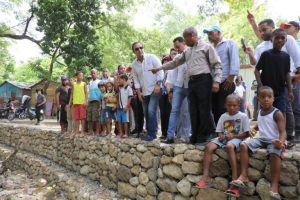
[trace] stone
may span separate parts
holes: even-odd
[[[255,152],[252,156],[252,157],[257,159],[261,160],[265,161],[263,160],[267,160],[268,153],[266,149],[259,149],[259,150]]]
[[[138,186],[136,190],[138,195],[140,195],[142,197],[146,197],[147,195],[147,190],[145,186],[139,185]]]
[[[262,171],[264,170],[266,165],[264,161],[250,157],[249,158],[249,165],[255,169],[260,170],[258,171]]]
[[[293,152],[293,159],[297,161],[299,164],[300,162],[300,152]]]
[[[168,156],[172,156],[173,158],[174,152],[174,151],[172,147],[173,146],[167,145],[164,147],[164,155]]]
[[[243,195],[238,199],[241,200],[262,200],[258,197],[260,196],[251,196]]]
[[[216,177],[213,181],[214,188],[221,191],[225,191],[227,190],[229,185],[229,181],[225,178],[221,177]]]
[[[279,191],[279,193],[283,195],[286,199],[293,199],[297,197],[298,196],[297,194],[297,190],[296,186],[280,186]]]
[[[132,167],[130,171],[132,171],[130,172],[136,176],[138,176],[141,171],[141,167],[138,165],[134,165],[136,166]]]
[[[156,182],[157,186],[163,191],[174,193],[178,192],[177,187],[177,182],[168,178],[163,178],[165,179],[159,178]]]
[[[223,177],[228,176],[230,172],[230,168],[227,162],[223,159],[218,159],[217,161],[213,162],[212,163],[210,168],[210,172],[209,173],[211,177]]]
[[[215,189],[210,188],[206,189],[200,189],[195,199],[198,200],[227,200],[227,195],[223,194],[225,193],[223,192]]]
[[[228,154],[224,149],[217,149],[215,153],[220,157],[224,159],[224,160],[228,160],[229,159]]]
[[[163,172],[161,168],[159,168],[158,171],[158,177],[160,178],[164,178],[164,176]]]
[[[168,164],[172,162],[172,157],[167,156],[163,155],[160,160],[161,164],[164,165]]]
[[[130,169],[126,167],[121,165],[121,167],[120,165],[117,172],[117,176],[119,180],[125,182],[129,182],[129,181],[132,177],[131,171]]]
[[[90,166],[86,165],[84,166],[80,169],[80,174],[84,175],[88,175],[90,172]]]
[[[153,163],[153,154],[149,151],[148,151],[144,153],[141,158],[141,163],[142,167],[147,168],[151,168]]]
[[[158,148],[150,147],[149,149],[153,155],[154,154],[156,156],[161,156],[162,155],[162,151],[159,147],[159,150]]]
[[[132,199],[135,199],[136,198],[137,190],[136,188],[127,183],[119,182],[118,185],[118,193],[123,196],[128,197]]]
[[[187,144],[180,143],[182,144],[176,144],[174,150],[175,155],[182,154],[188,149],[188,148]]]
[[[156,181],[157,179],[158,174],[158,170],[153,168],[150,168],[147,172],[147,174],[150,180],[152,181]]]
[[[148,175],[144,172],[141,172],[139,175],[139,180],[140,184],[146,185],[149,181]]]
[[[133,167],[133,163],[132,156],[130,153],[125,153],[122,157],[120,163],[128,167]]]
[[[185,197],[181,195],[176,195],[174,200],[189,200],[189,197]]]
[[[174,164],[169,164],[164,166],[163,167],[163,173],[168,176],[176,179],[181,179],[183,178],[183,174],[181,168],[178,166]]]
[[[147,183],[146,188],[149,195],[155,196],[159,193],[158,192],[157,188],[154,182],[151,181]]]
[[[261,199],[269,199],[270,183],[264,178],[263,178],[259,180],[256,186],[256,191],[259,195]]]
[[[135,187],[139,185],[139,178],[137,177],[132,177],[129,181],[130,184]]]
[[[146,152],[147,150],[147,149],[144,144],[138,144],[136,148],[137,150],[138,151],[142,153]]]
[[[253,168],[249,167],[248,170],[248,176],[250,181],[254,181],[255,182],[259,180],[261,178],[262,178],[263,175],[262,172],[259,171]]]
[[[188,197],[191,195],[191,184],[187,179],[183,179],[177,184],[177,188],[178,190],[183,196]]]
[[[203,161],[203,157],[204,153],[198,150],[187,150],[186,152],[185,150],[184,156],[184,160],[188,161],[201,162]]]
[[[154,169],[158,169],[160,165],[160,157],[154,157],[153,160],[153,167]]]
[[[186,176],[187,180],[193,183],[196,183],[200,181],[202,176],[198,175],[190,175],[190,174]]]
[[[194,162],[184,161],[182,164],[182,172],[185,174],[192,174],[196,175],[200,174],[200,173],[202,170],[202,165],[200,163]]]
[[[255,189],[255,184],[254,183],[250,181],[251,182],[246,183],[247,187],[244,189],[243,190],[243,195],[247,195],[251,196],[255,193],[256,187]]]
[[[135,155],[133,155],[132,158],[133,164],[136,165],[140,165],[141,161],[139,157]]]
[[[111,182],[108,177],[104,176],[100,176],[100,178],[99,179],[101,184],[105,187],[110,189],[114,187],[113,186]]]
[[[124,152],[128,152],[130,149],[129,145],[123,144],[122,144],[118,147]]]
[[[156,200],[156,197],[154,196],[148,195],[145,197],[146,198],[142,200]]]
[[[297,193],[300,194],[300,180],[298,180],[297,189]]]
[[[160,194],[159,192],[158,199],[159,200],[173,200],[173,195],[171,193],[165,192],[161,192]]]
[[[179,154],[175,156],[172,160],[173,163],[180,165],[184,162],[184,154]]]

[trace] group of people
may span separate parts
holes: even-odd
[[[159,120],[158,111],[160,111],[161,127],[163,142],[169,144],[174,143],[176,135],[184,142],[195,144],[206,144],[204,163],[204,174],[196,187],[205,188],[210,186],[209,170],[212,154],[218,147],[227,149],[232,171],[232,181],[226,194],[234,196],[240,196],[239,189],[245,187],[248,180],[248,169],[249,158],[248,151],[254,152],[261,148],[267,148],[270,154],[271,166],[271,185],[270,198],[275,199],[281,199],[278,190],[282,155],[286,146],[286,140],[292,142],[300,137],[300,41],[297,37],[300,27],[298,22],[292,21],[282,25],[276,30],[273,20],[269,19],[262,20],[257,26],[254,16],[248,11],[248,19],[255,33],[263,42],[256,47],[255,54],[251,47],[244,46],[243,50],[249,56],[250,64],[254,67],[255,75],[258,86],[257,91],[260,108],[257,113],[258,124],[254,129],[250,129],[250,120],[243,112],[245,103],[245,89],[240,74],[240,67],[238,47],[234,41],[223,37],[221,28],[215,25],[203,30],[207,36],[210,44],[203,41],[198,35],[197,31],[193,26],[184,30],[183,35],[175,38],[169,55],[163,57],[162,62],[156,55],[144,53],[144,45],[140,42],[132,43],[132,50],[136,57],[131,66],[126,69],[125,65],[119,65],[114,78],[109,78],[107,68],[103,72],[103,76],[99,78],[95,69],[91,70],[90,79],[87,83],[83,82],[83,72],[78,72],[75,81],[68,86],[66,77],[62,76],[62,85],[57,91],[57,99],[62,131],[67,131],[67,126],[73,125],[68,120],[72,112],[75,123],[75,133],[80,133],[80,123],[83,130],[86,119],[88,123],[89,134],[95,133],[103,136],[112,135],[112,121],[116,123],[115,135],[119,138],[127,138],[131,128],[133,133],[141,133],[145,124],[147,135],[141,139],[151,141],[157,138],[158,124]],[[237,173],[237,160],[235,151],[241,149],[241,175]]]

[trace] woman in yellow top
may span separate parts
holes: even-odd
[[[83,79],[83,73],[81,72],[77,72],[76,75],[77,77],[77,81],[73,84],[72,89],[71,96],[69,104],[69,106],[73,105],[73,115],[75,122],[75,134],[79,134],[82,132],[83,135],[83,130],[85,122],[86,116],[87,95],[87,88],[86,83],[82,81]],[[81,125],[81,131],[79,131],[80,127],[80,123]]]

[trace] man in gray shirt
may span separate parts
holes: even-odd
[[[221,63],[219,56],[213,46],[202,41],[198,36],[197,30],[193,27],[191,27],[184,30],[183,35],[187,45],[189,48],[171,61],[158,68],[150,69],[154,74],[160,70],[168,70],[173,69],[185,63],[188,65],[187,71],[189,78],[188,88],[189,92],[188,97],[190,101],[190,111],[192,131],[192,135],[190,141],[193,144],[206,142],[208,138],[213,131],[214,127],[213,120],[211,116],[211,96],[212,92],[219,92],[219,85],[221,81],[222,74]]]

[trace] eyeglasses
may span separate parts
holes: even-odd
[[[142,50],[143,49],[142,45],[141,47],[138,47],[133,50],[137,51]]]

